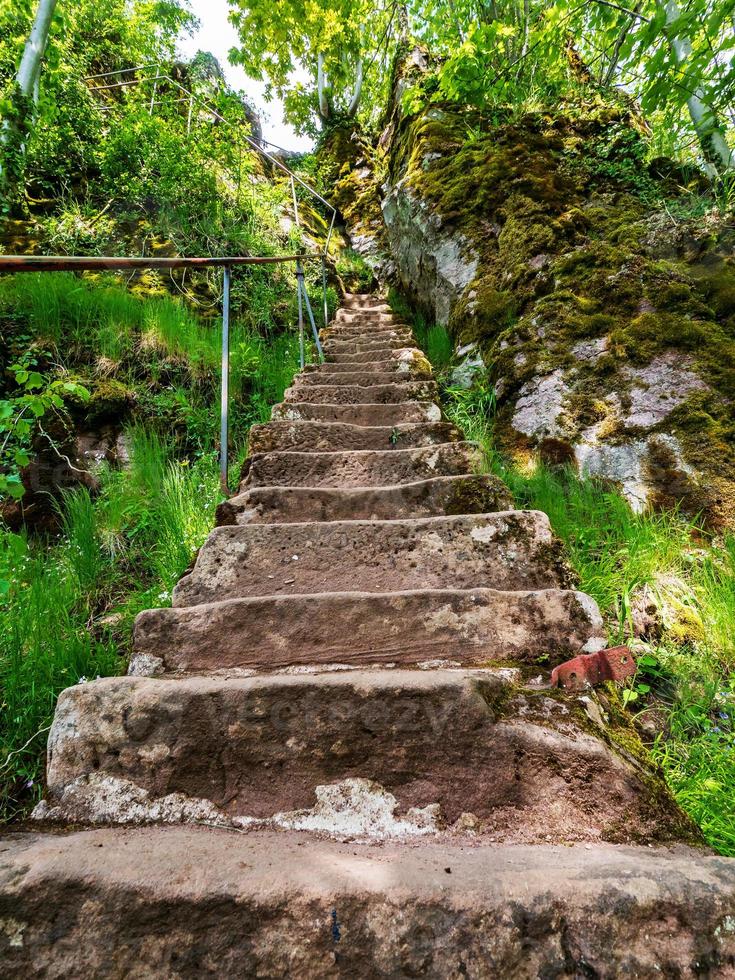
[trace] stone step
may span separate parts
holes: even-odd
[[[416,380],[422,380],[429,384],[435,384],[431,380],[431,372],[408,368],[404,371],[399,371],[396,367],[392,366],[382,372],[378,373],[369,369],[360,368],[354,371],[344,372],[315,371],[298,375],[294,380],[293,387],[299,389],[322,386],[376,386],[407,383]]]
[[[217,525],[260,523],[287,523],[308,521],[383,520],[466,514],[477,514],[512,509],[512,500],[506,486],[491,475],[472,475],[444,477],[393,486],[366,488],[268,487],[254,488],[230,498],[217,508]]]
[[[387,592],[397,590],[494,587],[500,589],[564,588],[571,580],[545,514],[534,511],[507,511],[491,514],[390,521],[367,521],[231,526],[215,528],[201,548],[192,571],[181,579],[173,591],[173,605],[186,606],[232,598],[278,594],[307,594],[343,591]]]
[[[398,319],[399,317],[387,304],[381,303],[371,307],[358,308],[342,307],[336,311],[335,317],[333,322],[348,318],[365,319],[379,317],[394,318]]]
[[[432,372],[430,364],[419,350],[415,348],[405,348],[392,351],[381,359],[333,362],[328,360],[321,364],[307,365],[304,371],[306,375],[333,376],[349,373],[358,372],[376,374],[388,374],[395,373],[416,376],[430,377]]]
[[[208,673],[249,670],[274,671],[342,665],[354,667],[427,665],[441,663],[463,667],[511,663],[547,668],[585,652],[606,646],[602,620],[595,602],[581,592],[558,590],[504,592],[491,589],[451,590],[384,593],[346,593],[228,600],[195,606],[146,610],[137,617],[131,673],[142,675],[165,672]]]
[[[274,406],[270,415],[273,421],[309,421],[342,422],[355,425],[368,426],[380,426],[414,422],[441,422],[441,410],[436,403],[425,401],[423,402],[407,402],[399,404],[368,404],[346,405],[295,403],[281,403]]]
[[[383,347],[376,350],[366,350],[360,351],[348,350],[343,353],[325,353],[324,367],[330,365],[333,369],[346,370],[353,370],[355,365],[367,364],[371,368],[375,365],[382,363],[386,364],[394,362],[402,354],[406,351],[413,351],[419,349],[411,347],[399,348]],[[423,353],[418,351],[419,356],[424,357]]]
[[[338,422],[306,421],[273,421],[268,423],[251,427],[249,437],[249,450],[254,453],[291,450],[320,452],[324,451],[361,450],[399,450],[404,448],[436,445],[461,441],[461,434],[455,426],[447,422],[398,423],[392,426],[362,426]]]
[[[386,356],[395,351],[413,347],[416,342],[411,338],[395,336],[396,337],[384,337],[369,339],[343,339],[325,340],[323,346],[326,359],[330,361],[333,357],[345,355],[352,357],[373,352]]]
[[[728,977],[735,959],[732,911],[735,904],[735,863],[697,850],[589,845],[491,845],[468,847],[462,842],[426,842],[419,848],[388,842],[362,847],[297,832],[238,833],[201,827],[110,828],[53,834],[16,833],[3,838],[0,877],[0,912],[6,925],[0,943],[0,971],[7,977],[69,977],[108,980],[220,977],[385,978],[574,978]]]
[[[364,325],[353,324],[330,327],[324,332],[325,341],[333,341],[337,340],[348,341],[372,339],[382,340],[400,338],[407,341],[406,347],[415,345],[414,335],[409,327],[401,324],[389,324],[375,325],[366,330]]]
[[[316,830],[337,835],[423,837],[441,834],[526,843],[611,840],[621,843],[679,840],[692,830],[660,778],[617,747],[609,730],[590,720],[590,700],[520,687],[512,670],[382,670],[275,676],[162,678],[114,677],[76,685],[61,693],[48,742],[47,799],[36,811],[37,818],[83,824],[204,820],[248,826],[255,820],[286,829]],[[382,832],[370,832],[376,814],[386,823]]]
[[[350,330],[357,332],[369,333],[378,330],[401,328],[411,330],[411,326],[398,316],[384,313],[373,313],[369,314],[361,313],[346,313],[339,315],[328,325],[327,330],[332,331]]]
[[[378,487],[415,482],[436,477],[466,474],[478,471],[481,464],[481,455],[475,444],[464,442],[420,449],[322,453],[293,452],[261,454],[249,458],[242,469],[243,490],[258,486],[339,487]]]
[[[353,404],[396,403],[411,401],[434,401],[437,397],[437,385],[434,381],[397,382],[378,385],[306,385],[300,384],[297,377],[295,385],[285,391],[284,402],[302,402],[337,404]]]

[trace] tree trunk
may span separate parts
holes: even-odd
[[[349,105],[348,112],[349,116],[354,116],[359,108],[362,92],[364,73],[363,57],[358,56],[356,68],[356,79],[354,93]]]
[[[326,78],[324,68],[324,54],[320,52],[318,55],[317,80],[318,100],[319,113],[322,123],[326,123],[330,117],[329,104],[326,91]]]
[[[631,30],[635,23],[635,17],[629,14],[615,42],[608,67],[601,79],[601,84],[605,87],[609,87],[612,83],[618,66],[621,48]],[[638,14],[639,10],[642,5],[642,0],[639,0],[632,9],[632,14]]]
[[[692,122],[706,160],[720,172],[735,168],[735,156],[730,149],[713,107],[708,101],[704,86],[700,84],[696,86],[688,99],[687,104]],[[671,36],[670,42],[677,65],[684,65],[691,53],[691,43],[686,37]],[[666,0],[664,7],[666,14],[666,24],[668,28],[677,21],[681,14],[676,0]]]
[[[40,0],[31,34],[26,44],[16,79],[17,86],[23,96],[29,99],[34,97],[34,92],[37,82],[40,77],[42,62],[48,41],[51,24],[57,0]]]
[[[39,0],[33,27],[26,43],[15,81],[14,105],[12,118],[5,120],[0,135],[0,148],[4,159],[0,159],[0,186],[6,187],[20,177],[22,170],[22,160],[25,149],[25,139],[31,120],[31,106],[35,106],[38,101],[41,70],[57,0]]]

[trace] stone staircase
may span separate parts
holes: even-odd
[[[605,645],[596,603],[576,590],[544,514],[512,510],[505,486],[480,472],[477,450],[441,417],[429,365],[413,344],[411,333],[379,300],[353,295],[323,336],[327,362],[302,371],[267,425],[254,427],[240,491],[219,508],[219,522],[174,593],[173,608],[149,610],[138,618],[130,675],[79,685],[61,694],[49,743],[47,797],[35,813],[40,829],[6,836],[0,843],[0,963],[3,975],[25,977],[735,977],[735,867],[695,846],[698,838],[604,695],[565,693],[548,686],[550,667]]]

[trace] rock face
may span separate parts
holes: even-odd
[[[735,525],[735,438],[731,422],[735,385],[732,334],[735,311],[734,235],[715,211],[704,220],[678,220],[652,201],[681,193],[659,169],[645,161],[646,149],[629,114],[615,106],[599,106],[573,118],[555,109],[492,125],[468,108],[437,102],[429,62],[413,53],[397,70],[396,94],[407,83],[414,85],[412,105],[425,104],[408,116],[396,100],[386,129],[372,151],[376,161],[355,184],[336,182],[346,196],[357,191],[381,204],[384,227],[373,229],[375,247],[391,254],[388,276],[433,322],[450,325],[459,361],[455,383],[468,384],[480,374],[495,386],[498,403],[494,434],[508,453],[524,460],[533,451],[552,462],[576,463],[581,471],[616,482],[634,506],[681,503],[690,513],[703,512],[714,526]]]
[[[552,689],[548,670],[566,659],[605,647],[600,613],[591,598],[574,590],[544,514],[508,510],[504,487],[473,472],[476,454],[436,417],[425,395],[413,402],[397,368],[391,397],[375,403],[371,371],[380,376],[395,347],[387,346],[348,385],[329,384],[330,371],[304,371],[271,424],[256,431],[257,454],[246,467],[242,486],[176,591],[174,608],[147,611],[138,618],[130,675],[77,685],[60,696],[48,746],[47,793],[34,815],[42,831],[0,840],[0,964],[2,975],[98,977],[303,976],[727,976],[735,967],[735,865],[706,854],[610,693]],[[325,342],[328,357],[356,355],[384,311],[368,297],[353,297]],[[371,442],[376,427],[422,431],[432,444],[415,448],[349,448]],[[345,389],[354,392],[350,403],[327,397]],[[305,419],[288,418],[288,405],[300,405]],[[67,824],[98,829],[70,832]]]

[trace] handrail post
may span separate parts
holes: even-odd
[[[228,474],[229,454],[229,385],[230,375],[229,371],[230,351],[230,302],[231,266],[225,265],[223,276],[222,346],[221,371],[221,416],[220,439],[220,482],[223,493],[229,496]]]
[[[326,260],[326,255],[323,255],[321,260],[322,264],[322,282],[323,304],[323,325],[325,329],[328,325],[328,321],[329,317],[328,310],[327,285]]]
[[[324,356],[323,351],[319,337],[319,333],[316,326],[315,320],[307,290],[305,284],[305,280],[302,274],[299,287],[302,293],[304,302],[312,330],[313,335],[320,361],[324,362]]]
[[[297,260],[296,265],[297,290],[298,304],[299,339],[300,349],[300,366],[303,371],[305,365],[305,350],[304,329],[303,306],[302,291],[304,276],[303,268],[300,260]]]

